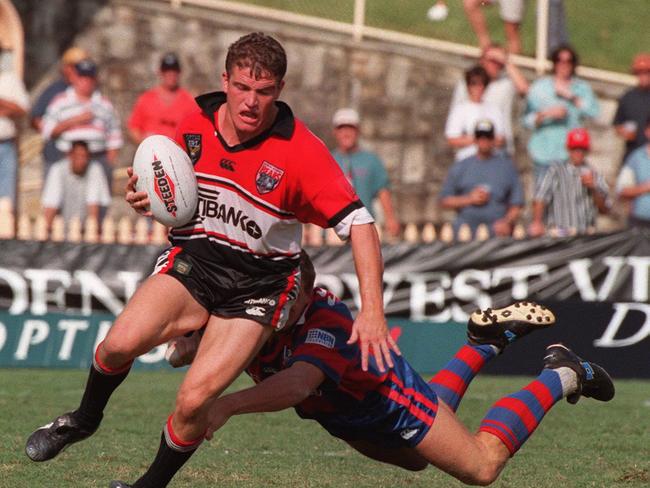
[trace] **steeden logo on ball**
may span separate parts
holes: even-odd
[[[152,166],[154,175],[154,190],[165,206],[167,211],[173,216],[176,217],[177,207],[175,201],[175,188],[173,182],[165,171],[161,162],[155,154],[153,156]]]

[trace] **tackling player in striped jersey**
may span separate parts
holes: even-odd
[[[329,292],[319,288],[311,291],[315,270],[304,252],[301,264],[303,287],[286,329],[272,336],[245,370],[257,384],[250,388],[218,398],[211,411],[208,439],[232,416],[247,413],[276,411],[291,407],[303,418],[316,420],[332,435],[341,439],[366,456],[410,470],[421,470],[432,464],[468,484],[487,485],[496,479],[510,457],[516,453],[537,427],[548,410],[563,397],[575,404],[582,395],[609,402],[614,395],[614,386],[607,373],[600,366],[583,360],[560,343],[547,347],[543,370],[537,378],[521,390],[499,400],[489,409],[475,434],[470,433],[454,414],[470,382],[486,363],[504,350],[508,344],[533,331],[554,325],[555,317],[550,310],[531,302],[522,302],[500,309],[474,312],[468,323],[468,341],[428,383],[418,375],[403,357],[394,356],[394,369],[383,373],[371,362],[368,372],[361,370],[359,346],[345,342],[352,325],[352,317],[347,307]],[[179,338],[174,341],[170,361],[175,367],[191,362],[200,341],[200,333],[188,338]],[[110,488],[130,488],[126,483],[115,481]]]

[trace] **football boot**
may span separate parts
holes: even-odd
[[[26,444],[25,451],[28,457],[33,461],[42,462],[53,458],[56,456],[69,445],[80,441],[92,435],[100,425],[88,425],[82,422],[78,417],[75,412],[68,412],[58,417],[52,422],[38,429],[30,435]]]
[[[567,396],[567,401],[572,404],[576,404],[581,396],[592,398],[601,401],[609,401],[615,396],[615,388],[612,380],[608,373],[600,366],[594,363],[586,361],[581,358],[568,348],[562,344],[554,344],[546,347],[546,354],[544,358],[544,369],[556,369],[562,367],[567,367],[576,372],[578,378],[576,391]]]
[[[472,344],[488,344],[496,346],[502,351],[510,343],[536,330],[552,326],[555,322],[555,316],[549,309],[533,302],[524,301],[515,303],[505,307],[497,309],[490,308],[473,312],[469,318],[467,335]]]

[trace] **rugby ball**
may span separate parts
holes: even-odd
[[[162,135],[153,135],[144,139],[137,148],[133,162],[133,171],[138,177],[135,190],[147,192],[150,202],[150,209],[155,219],[166,226],[175,227],[184,225],[190,221],[194,215],[197,207],[198,196],[197,182],[192,162],[187,154],[174,140]]]

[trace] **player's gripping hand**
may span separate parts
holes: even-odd
[[[129,177],[126,187],[125,199],[136,212],[142,215],[150,217],[153,215],[150,209],[150,203],[149,198],[146,192],[140,192],[136,191],[136,183],[138,179],[137,175],[133,173],[133,168],[127,168],[127,173]]]
[[[369,352],[371,350],[378,368],[382,372],[386,371],[385,364],[390,368],[394,367],[390,351],[394,351],[396,354],[401,355],[401,351],[394,340],[389,333],[386,321],[383,313],[375,314],[361,310],[354,322],[348,345],[359,341],[361,352],[362,370],[368,371],[368,362]]]
[[[226,407],[227,403],[221,399],[217,398],[211,407],[208,414],[208,425],[205,434],[205,439],[209,441],[213,438],[213,434],[223,426],[227,422],[231,415]]]

